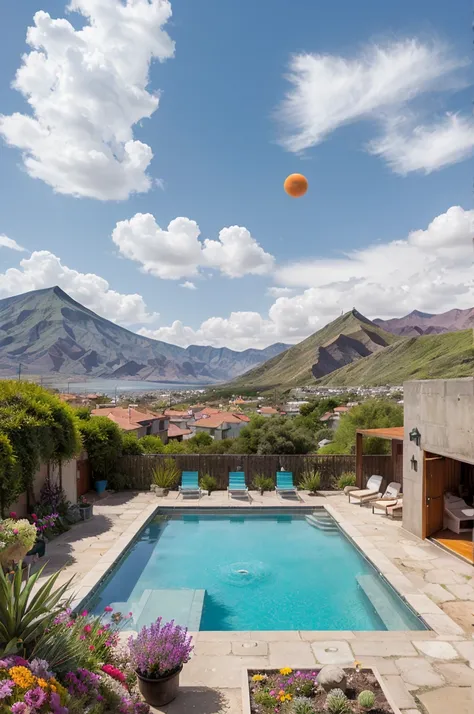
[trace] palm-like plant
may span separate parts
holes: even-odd
[[[44,569],[45,565],[32,575],[29,575],[25,583],[22,583],[22,571],[20,562],[18,569],[10,579],[0,567],[0,654],[5,655],[22,653],[28,656],[59,614],[67,607],[68,602],[64,600],[64,595],[73,578],[56,589],[54,587],[61,571],[54,573],[33,595],[33,590]]]

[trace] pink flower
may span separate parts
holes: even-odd
[[[14,535],[18,535],[19,531],[18,529],[13,529],[13,533]]]
[[[37,521],[38,519],[37,515],[33,513],[32,515],[31,513],[31,518],[33,521]]]
[[[10,518],[14,520],[18,519],[17,518],[17,513],[13,511],[9,513]]]
[[[85,635],[82,635],[78,638],[82,641],[84,641],[86,639]]]
[[[85,610],[81,613],[81,617],[86,617],[88,615],[88,611],[86,610]]]
[[[128,618],[132,618],[133,617],[133,613],[131,612],[128,613]]]
[[[113,612],[113,608],[109,606],[106,606],[104,609],[104,611],[108,613]]]
[[[104,633],[105,630],[102,628],[101,628],[97,631],[97,635],[100,636]]]
[[[88,624],[84,626],[83,631],[87,634],[89,634],[92,630],[92,629],[91,625]]]
[[[90,644],[89,649],[90,651],[94,651],[95,650],[95,646],[91,645]]]

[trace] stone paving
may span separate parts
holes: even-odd
[[[249,508],[289,505],[324,506],[354,543],[423,618],[433,630],[411,632],[195,632],[195,653],[181,674],[182,691],[176,701],[159,711],[175,714],[192,711],[198,714],[242,714],[241,681],[243,667],[307,667],[329,663],[352,664],[356,658],[364,666],[377,667],[395,703],[404,714],[423,712],[430,714],[474,714],[474,568],[427,541],[422,541],[402,529],[401,523],[371,514],[371,509],[348,504],[344,495],[331,493],[315,498],[303,493],[299,499],[280,499],[274,494],[252,494],[252,502],[228,500],[226,493],[218,492],[200,499],[199,507],[245,506]],[[93,519],[75,527],[47,545],[48,573],[63,566],[62,583],[75,574],[74,590],[78,603],[97,584],[158,506],[197,507],[197,499],[176,499],[174,493],[163,499],[148,493],[129,493],[111,494],[95,503]]]

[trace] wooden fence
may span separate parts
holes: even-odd
[[[122,457],[117,470],[126,477],[128,488],[148,490],[152,480],[152,470],[165,459],[174,459],[179,471],[197,471],[200,477],[207,473],[216,478],[218,490],[227,489],[229,472],[241,470],[245,473],[247,484],[250,488],[257,473],[274,478],[276,472],[282,469],[293,472],[297,484],[305,471],[319,471],[321,475],[321,490],[327,490],[334,488],[335,480],[344,472],[355,472],[355,455],[234,455],[181,454],[171,455],[158,454]],[[385,482],[392,480],[392,464],[390,455],[363,455],[363,469],[364,481],[373,474],[383,475]]]

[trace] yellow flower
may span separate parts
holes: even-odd
[[[287,667],[280,669],[280,674],[285,676],[291,674],[293,670],[291,668]]]
[[[23,689],[28,689],[33,687],[36,683],[36,679],[26,667],[20,666],[15,666],[9,669],[9,675],[16,685]]]
[[[253,674],[252,680],[255,682],[260,682],[266,679],[266,675],[260,674],[255,674],[254,676]]]
[[[355,662],[354,660],[354,666],[357,671],[361,668],[361,662],[360,662],[356,660]]]
[[[286,700],[290,701],[292,698],[292,694],[288,693],[285,698],[286,698]]]
[[[37,681],[38,686],[39,686],[43,689],[47,689],[48,687],[49,686],[47,681],[42,678],[38,678]]]
[[[57,692],[57,687],[54,685],[50,685],[50,690],[55,693]]]

